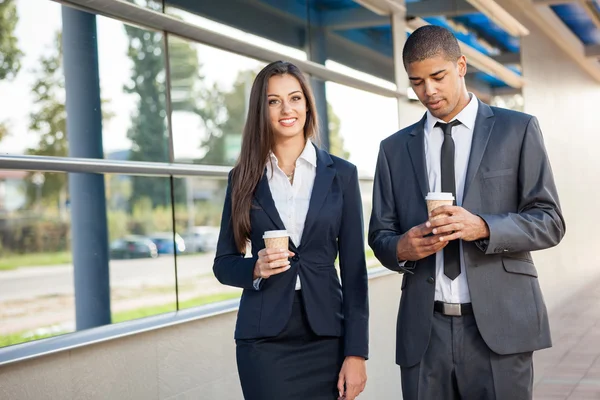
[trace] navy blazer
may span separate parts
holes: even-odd
[[[223,284],[243,288],[235,332],[235,339],[252,339],[277,336],[284,328],[290,318],[295,290],[296,276],[300,275],[302,286],[302,294],[309,323],[314,333],[320,336],[344,337],[344,356],[368,357],[368,284],[364,248],[362,205],[356,166],[317,148],[317,162],[316,175],[300,246],[296,247],[290,240],[290,250],[295,253],[289,270],[264,280],[257,291],[253,286],[253,274],[258,251],[265,247],[262,236],[265,231],[285,229],[272,197],[265,173],[256,188],[250,213],[252,257],[245,257],[236,246],[231,221],[231,184],[228,185],[221,222],[221,227],[213,269],[216,278]],[[334,265],[339,253],[341,284]]]

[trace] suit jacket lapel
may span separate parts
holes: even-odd
[[[304,228],[301,240],[302,246],[306,241],[307,236],[318,217],[321,208],[329,192],[330,187],[336,174],[336,170],[333,166],[333,161],[327,152],[318,148],[315,146],[317,154],[317,163],[316,174],[307,214],[305,221]]]
[[[467,196],[468,190],[472,181],[478,170],[480,165],[493,127],[495,122],[495,117],[491,108],[487,105],[479,101],[479,106],[474,128],[473,137],[467,170],[465,185],[463,192],[463,203]]]
[[[417,123],[411,133],[412,137],[408,140],[407,145],[408,150],[416,177],[420,188],[421,189],[423,202],[429,190],[424,144],[424,131],[426,119],[426,114],[419,123]]]
[[[256,189],[255,198],[265,212],[276,226],[278,230],[285,230],[285,227],[276,208],[269,186],[268,181],[267,173],[265,167],[265,172],[262,177]]]

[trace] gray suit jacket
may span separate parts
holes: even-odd
[[[557,192],[537,119],[523,113],[492,107],[480,102],[475,127],[464,192],[463,207],[486,220],[490,231],[490,239],[477,242],[463,242],[465,264],[463,270],[467,277],[474,313],[480,333],[490,349],[499,354],[509,354],[531,351],[551,346],[547,313],[530,252],[558,245],[565,232],[565,223],[561,213]],[[397,363],[406,368],[420,362],[429,342],[435,290],[435,254],[400,268],[396,255],[396,245],[401,235],[413,227],[426,221],[428,217],[425,198],[429,188],[424,153],[424,116],[421,121],[402,130],[382,141],[374,181],[373,206],[369,232],[369,244],[377,257],[385,267],[403,274],[402,293],[397,325]]]

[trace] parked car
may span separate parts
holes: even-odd
[[[188,251],[195,252],[202,252],[213,251],[216,249],[219,233],[219,227],[209,226],[197,226],[194,227],[184,234],[185,241]]]
[[[159,233],[154,233],[147,236],[156,246],[159,254],[173,254],[175,253],[173,237],[173,232],[157,232]],[[177,248],[177,255],[185,251],[186,251],[186,244],[184,240],[180,235],[176,233],[175,236],[175,241]]]
[[[142,236],[131,235],[114,241],[110,244],[110,259],[123,259],[146,258],[154,258],[158,257],[158,250],[156,245],[150,240]]]

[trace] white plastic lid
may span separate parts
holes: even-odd
[[[426,197],[425,199],[428,200],[441,201],[446,200],[453,201],[454,197],[452,193],[446,192],[429,192]]]
[[[288,237],[289,235],[287,231],[288,230],[275,230],[273,231],[268,231],[264,232],[263,237],[263,239],[274,238],[284,237]]]

